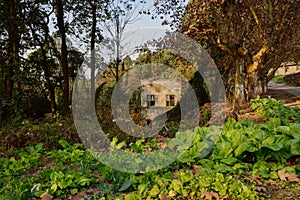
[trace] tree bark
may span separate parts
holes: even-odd
[[[6,87],[7,87],[6,91],[6,95],[7,103],[11,102],[12,96],[13,95],[14,79],[15,71],[18,71],[19,67],[19,44],[20,40],[18,27],[18,22],[17,18],[15,1],[14,0],[10,0],[8,1],[4,1],[8,4],[9,12],[9,18],[7,26],[8,35],[9,39],[9,47],[8,51],[9,61],[8,72],[6,78]]]
[[[66,33],[64,21],[63,5],[61,0],[56,0],[56,13],[57,21],[59,29],[61,40],[61,55],[60,60],[62,68],[63,74],[63,97],[64,101],[63,108],[63,112],[66,113],[69,111],[70,100],[69,99],[69,82],[68,63],[68,53],[66,41]]]
[[[258,75],[256,71],[255,71],[250,74],[248,74],[246,75],[247,79],[247,87],[246,85],[247,92],[248,96],[247,94],[247,99],[249,99],[249,100],[256,97],[259,93],[259,84]]]
[[[236,114],[237,114],[243,105],[246,101],[245,94],[244,75],[244,60],[242,59],[237,59],[236,63],[235,80],[234,100],[233,105],[233,113]]]
[[[91,71],[91,110],[92,112],[95,108],[95,70],[96,66],[95,59],[95,47],[96,29],[97,21],[96,10],[96,6],[95,1],[94,1],[91,6],[92,6],[92,23],[91,40],[91,67],[90,65]]]
[[[121,38],[120,33],[121,35],[120,30],[120,19],[118,14],[115,20],[116,20],[116,49],[117,47],[116,52],[117,56],[116,61],[116,82],[118,82],[119,78],[119,72],[120,56],[120,40]]]
[[[251,64],[247,66],[246,74],[247,80],[247,87],[246,85],[248,99],[251,99],[256,97],[260,92],[259,81],[261,81],[260,79],[259,72],[264,72],[262,64],[263,58],[265,54],[268,50],[268,46],[267,45],[263,45],[260,49],[252,58],[252,62]]]

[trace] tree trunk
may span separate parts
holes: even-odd
[[[244,105],[246,100],[245,95],[244,75],[244,60],[242,59],[237,59],[236,63],[235,80],[234,100],[233,105],[233,113],[236,114],[237,114],[243,105]]]
[[[263,75],[259,76],[259,72],[263,72],[263,68],[261,62],[262,64],[263,57],[268,50],[268,46],[267,45],[263,45],[259,51],[252,57],[252,63],[248,66],[247,67],[246,74],[247,80],[247,84],[248,98],[249,100],[256,97],[260,92],[259,81],[261,81],[262,80],[264,76]]]
[[[255,98],[259,93],[259,86],[258,75],[256,71],[255,71],[250,74],[248,74],[246,75],[247,79],[247,95],[248,93],[247,98],[249,100]]]
[[[10,103],[13,95],[14,79],[15,72],[19,70],[19,44],[20,40],[18,27],[19,27],[17,18],[15,1],[14,0],[10,0],[8,1],[4,1],[7,3],[9,10],[9,18],[7,26],[8,35],[9,39],[9,50],[8,48],[9,63],[8,70],[6,78],[6,88],[7,86],[6,93],[6,100],[9,105]]]
[[[55,90],[53,84],[52,84],[50,79],[51,73],[48,66],[46,52],[44,48],[44,45],[41,44],[41,48],[43,60],[43,66],[44,74],[48,89],[50,94],[51,106],[51,111],[52,115],[55,114],[56,110],[55,92]]]
[[[259,79],[258,86],[259,84],[259,93],[262,94],[262,93],[266,93],[268,89],[267,86],[267,80],[266,76],[267,78],[267,73],[263,78]]]
[[[116,82],[118,82],[119,78],[119,72],[120,56],[120,38],[121,40],[120,33],[120,21],[119,14],[116,18],[116,49],[117,47],[116,52],[117,56],[116,61]]]
[[[62,1],[60,0],[56,0],[56,12],[57,22],[59,29],[61,40],[61,63],[63,74],[63,97],[64,101],[63,108],[63,112],[66,113],[68,112],[70,103],[69,98],[69,82],[68,63],[68,53],[66,41],[66,33],[64,21],[64,17]]]
[[[97,22],[96,13],[96,5],[94,1],[91,6],[92,6],[92,23],[91,40],[91,76],[91,110],[92,112],[95,108],[95,64],[96,66],[95,59],[95,47],[96,29]]]

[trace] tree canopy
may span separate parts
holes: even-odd
[[[122,55],[120,41],[126,25],[136,20],[138,13],[152,15],[153,19],[158,18],[163,19],[163,24],[170,26],[174,29],[194,39],[209,52],[221,72],[227,92],[227,97],[236,104],[234,110],[238,110],[240,106],[266,89],[266,83],[273,77],[276,70],[285,62],[298,62],[300,57],[299,43],[300,29],[300,2],[296,0],[251,0],[247,1],[233,0],[193,0],[189,2],[183,0],[175,1],[157,1],[153,2],[154,9],[144,8],[145,2],[112,0],[60,1],[38,0],[33,2],[29,0],[9,0],[0,2],[0,59],[1,63],[0,74],[0,91],[1,107],[8,107],[5,112],[13,116],[21,115],[24,106],[22,98],[27,95],[24,88],[32,77],[36,84],[40,84],[51,104],[53,114],[58,110],[68,112],[73,83],[80,65],[83,61],[83,55],[90,51],[90,76],[94,78],[97,74],[96,56],[93,50],[97,48],[97,44],[102,46],[109,43],[103,31],[110,33],[113,40],[109,42],[114,46],[115,60],[110,60],[114,67],[113,73],[117,81],[120,75],[118,70],[126,65],[132,65],[131,61],[125,65],[126,55]],[[135,63],[144,62],[162,62],[169,65],[176,65],[179,71],[192,77],[190,66],[183,61],[162,51],[154,53],[143,53]],[[80,41],[80,45],[72,44],[69,39]],[[96,90],[96,85],[92,83],[91,90]],[[85,51],[79,50],[84,45]]]

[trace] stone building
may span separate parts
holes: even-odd
[[[167,80],[145,80],[141,81],[141,83],[142,87],[141,100],[142,114],[146,119],[151,120],[157,116],[173,108],[177,104],[181,97],[181,93],[182,91],[181,87],[181,83],[179,82]]]
[[[286,75],[298,73],[300,72],[300,63],[296,64],[297,63],[283,63],[281,67],[278,69],[277,70],[275,74],[275,76],[282,75]]]

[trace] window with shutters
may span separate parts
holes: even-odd
[[[156,104],[157,99],[157,95],[147,95],[148,108],[149,107],[157,105]]]
[[[166,95],[166,106],[175,106],[175,95]]]

